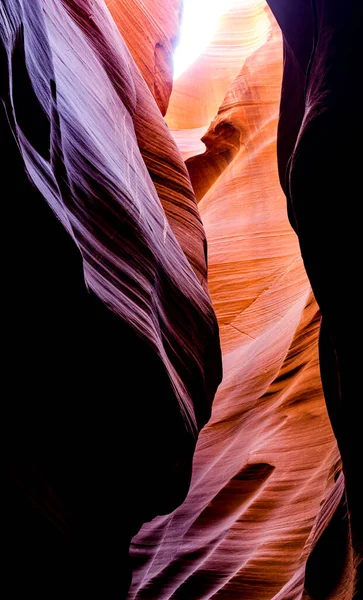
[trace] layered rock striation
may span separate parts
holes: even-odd
[[[6,539],[14,595],[30,590],[40,597],[63,596],[71,587],[79,593],[125,594],[129,584],[128,544],[143,522],[175,508],[186,496],[191,474],[191,461],[198,432],[209,418],[212,400],[221,376],[218,328],[207,290],[205,236],[187,172],[154,99],[103,2],[37,0],[31,3],[6,0],[0,8],[2,190],[7,224],[7,312],[11,325],[6,336],[9,481],[6,493],[9,535]]]

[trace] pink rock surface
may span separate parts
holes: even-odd
[[[210,416],[212,399],[221,376],[218,328],[207,290],[205,236],[186,169],[152,95],[103,1],[37,0],[31,3],[8,0],[0,6],[1,113],[1,144],[5,162],[3,184],[6,209],[18,242],[9,260],[12,285],[8,312],[12,327],[8,341],[9,447],[11,482],[7,492],[10,531],[8,544],[13,586],[30,589],[40,597],[49,597],[50,589],[61,596],[72,584],[78,592],[118,590],[123,597],[128,583],[127,545],[144,520],[174,509],[185,497],[191,476],[191,460],[198,432]],[[22,571],[22,578],[16,578],[14,571]],[[120,506],[126,513],[120,519]]]

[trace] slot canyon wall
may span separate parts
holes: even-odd
[[[103,2],[63,1],[7,2],[0,5],[2,191],[6,210],[9,296],[5,307],[11,324],[6,334],[7,362],[5,387],[10,395],[6,415],[10,481],[6,495],[7,533],[7,570],[15,598],[31,590],[39,597],[64,597],[70,588],[79,594],[97,593],[111,596],[115,590],[124,598],[130,582],[128,551],[130,540],[144,522],[172,510],[182,502],[188,490],[194,448],[199,430],[209,420],[213,396],[222,376],[218,328],[207,287],[206,241],[193,190],[184,164],[153,97]]]
[[[224,16],[213,42],[201,57],[176,81],[166,117],[183,154],[199,204],[208,240],[209,258],[209,287],[220,326],[224,377],[215,398],[211,420],[200,435],[194,460],[191,489],[184,504],[169,517],[160,518],[144,526],[131,545],[136,569],[129,598],[196,599],[216,597],[252,599],[323,598],[353,598],[354,574],[339,455],[327,413],[319,375],[318,348],[320,313],[306,275],[297,238],[289,224],[285,199],[278,178],[276,146],[283,64],[283,43],[279,26],[264,2],[236,2]],[[205,151],[193,156],[196,139],[204,130]],[[235,62],[228,60],[231,45]]]
[[[6,546],[13,597],[35,589],[38,597],[63,597],[71,590],[143,600],[200,600],[214,597],[232,600],[350,600],[361,596],[362,539],[359,428],[361,319],[357,275],[361,270],[357,209],[359,153],[352,150],[360,138],[359,92],[362,52],[358,29],[363,9],[353,0],[340,4],[324,0],[269,0],[230,0],[209,46],[184,74],[172,83],[172,54],[178,36],[181,0],[3,0],[0,6],[2,192],[5,208],[9,300],[5,306],[11,325],[6,337],[9,399],[7,436],[10,471]]]

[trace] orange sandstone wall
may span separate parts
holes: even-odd
[[[162,113],[166,113],[169,99],[172,88],[172,53],[178,36],[181,5],[181,0],[105,0],[107,5],[140,70]]]
[[[318,366],[318,338],[320,315],[304,270],[297,239],[288,222],[285,197],[281,190],[277,172],[276,139],[282,72],[282,41],[278,27],[270,12],[264,9],[269,25],[267,39],[255,50],[251,49],[243,67],[228,87],[220,107],[205,136],[207,151],[187,160],[208,240],[210,292],[220,325],[223,359],[224,377],[216,396],[211,419],[200,435],[194,460],[192,485],[186,501],[169,517],[158,518],[143,528],[131,545],[135,568],[129,599],[145,598],[196,600],[211,598],[255,600],[282,600],[302,598],[307,560],[323,530],[327,528],[342,498],[343,490],[339,456],[325,407]],[[193,112],[189,124],[187,113],[189,96],[182,93],[177,80],[167,119],[177,129],[179,106],[184,142],[200,123]],[[203,56],[190,70],[194,73],[206,63]],[[342,598],[340,589],[332,598]],[[183,76],[186,87],[189,72]]]

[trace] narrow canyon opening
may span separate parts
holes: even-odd
[[[4,384],[8,480],[5,488],[6,572],[12,597],[65,598],[70,594],[138,600],[353,600],[362,594],[362,493],[359,475],[363,459],[359,428],[361,307],[357,273],[361,272],[360,225],[355,204],[360,192],[360,154],[352,149],[361,138],[360,87],[363,5],[353,0],[183,0],[136,0],[0,0],[0,139],[6,246],[4,265],[6,314]]]

